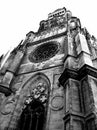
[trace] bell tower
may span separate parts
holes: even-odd
[[[58,9],[53,12],[49,14],[47,19],[40,22],[39,28],[37,32],[30,31],[26,36],[25,40],[21,41],[21,42],[17,47],[13,49],[6,61],[2,66],[0,70],[0,130],[63,130],[97,130],[97,100],[97,65],[97,40],[94,36],[90,35],[86,28],[82,28],[79,18],[72,16],[72,13],[64,7],[65,8]]]

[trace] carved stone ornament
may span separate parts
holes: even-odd
[[[3,107],[1,112],[3,115],[7,115],[11,113],[13,109],[14,103],[13,105],[13,101],[10,101],[6,103],[4,107],[4,109]]]
[[[64,104],[63,105],[64,100],[63,102],[63,96],[59,95],[55,95],[57,96],[52,97],[51,102],[51,108],[54,110],[61,110],[63,108]]]
[[[41,83],[37,83],[39,84],[34,88],[33,88],[30,96],[26,98],[28,99],[25,100],[25,105],[29,104],[34,100],[38,100],[43,103],[45,103],[47,100],[47,94],[45,93],[46,89],[46,85],[45,84],[40,82]]]
[[[29,58],[30,61],[33,62],[37,63],[40,62],[45,61],[53,57],[54,56],[55,56],[59,49],[59,46],[57,42],[51,41],[52,42],[45,43],[37,47],[34,51],[30,53]]]

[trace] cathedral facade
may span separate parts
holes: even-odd
[[[19,45],[10,52],[9,56],[8,56],[5,61],[5,57],[1,56],[0,81],[0,130],[96,130],[97,128],[97,40],[94,36],[90,35],[86,28],[82,28],[79,18],[72,16],[71,12],[65,8],[61,8],[56,10],[52,13],[49,14],[47,19],[40,22],[39,28],[37,32],[30,31],[26,36],[25,40],[21,41]]]

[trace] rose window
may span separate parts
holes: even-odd
[[[59,48],[58,43],[56,42],[50,42],[43,44],[37,47],[34,51],[30,53],[29,58],[29,59],[31,62],[35,62],[35,63],[47,60],[54,56],[56,56],[54,55],[58,52]]]

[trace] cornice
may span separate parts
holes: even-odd
[[[78,70],[73,70],[66,68],[62,74],[59,79],[59,81],[61,85],[65,85],[63,84],[70,78],[77,80],[79,80],[79,81],[86,76],[89,75],[93,77],[97,78],[97,69],[88,65],[84,64],[86,65],[82,66],[83,67]]]

